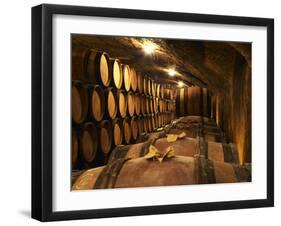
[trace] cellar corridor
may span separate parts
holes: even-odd
[[[251,180],[251,43],[245,43],[151,38],[121,37],[72,34],[72,98],[71,102],[72,108],[72,190],[93,189],[198,184],[246,182]]]

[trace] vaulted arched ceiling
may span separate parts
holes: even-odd
[[[182,80],[188,85],[197,85],[209,88],[212,92],[217,93],[227,92],[231,84],[235,69],[235,62],[238,55],[242,56],[250,67],[251,63],[251,43],[226,42],[210,41],[183,40],[177,39],[156,39],[129,37],[95,36],[96,35],[80,35],[72,34],[73,46],[78,45],[87,47],[106,52],[113,58],[119,58],[121,62],[129,64],[142,73],[150,76],[156,80],[167,83],[176,84],[178,80]],[[152,55],[145,54],[142,49],[142,43],[146,40],[153,42],[157,47],[155,51]],[[178,74],[173,77],[169,76],[165,70],[170,67],[174,67]]]

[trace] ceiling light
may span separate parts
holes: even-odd
[[[174,68],[169,68],[168,70],[167,68],[167,73],[171,76],[175,76],[177,73]]]
[[[156,44],[150,41],[146,40],[142,45],[143,51],[147,54],[151,54],[156,50],[157,46]]]
[[[181,81],[179,81],[178,84],[179,87],[183,87],[184,85],[185,84]]]

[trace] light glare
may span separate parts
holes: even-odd
[[[170,76],[175,76],[177,72],[176,73],[175,69],[171,68],[170,67],[167,71]]]
[[[156,45],[152,42],[146,42],[144,43],[143,43],[142,47],[144,52],[147,54],[152,54],[156,49]]]
[[[184,85],[185,84],[181,81],[179,81],[178,84],[179,87],[183,87]]]

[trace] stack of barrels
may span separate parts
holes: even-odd
[[[83,169],[103,165],[107,163],[109,155],[113,148],[120,145],[135,143],[140,134],[154,131],[168,124],[174,119],[176,106],[175,95],[174,88],[158,83],[150,77],[142,74],[129,65],[121,63],[118,59],[112,58],[106,53],[87,48],[73,47],[72,52],[72,159],[72,169]]]
[[[219,129],[214,121],[210,118],[199,116],[186,116],[173,122],[173,124],[183,124],[180,126],[171,127],[165,132],[166,136],[148,140],[142,143],[128,145],[115,148],[111,155],[107,165],[86,171],[74,182],[72,189],[77,190],[105,188],[119,188],[136,187],[157,186],[178,185],[223,183],[246,182],[251,182],[251,164],[240,165],[239,162],[238,153],[235,144],[216,141],[202,135]],[[196,137],[190,137],[187,131],[193,127],[204,131]],[[172,153],[168,157],[167,150],[172,148]],[[150,151],[152,143],[154,148],[154,152]],[[161,161],[156,159],[160,156]]]

